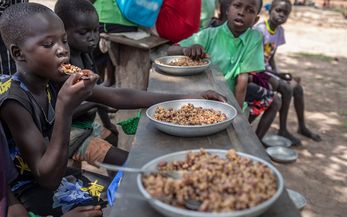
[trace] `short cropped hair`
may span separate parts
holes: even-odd
[[[273,0],[271,4],[271,6],[270,10],[276,5],[279,3],[283,2],[288,4],[290,7],[291,10],[292,6],[292,2],[289,0]]]
[[[4,42],[7,48],[12,44],[18,45],[22,43],[28,34],[30,33],[31,29],[26,21],[36,14],[55,14],[52,10],[45,6],[37,3],[20,3],[12,5],[6,9],[3,13],[0,18],[0,32]]]
[[[229,8],[230,4],[234,1],[232,0],[220,0],[220,6],[221,14],[223,10],[223,13],[226,13],[226,10]],[[260,4],[258,9],[257,13],[258,15],[261,11],[263,4],[263,0],[258,0]]]
[[[55,6],[54,10],[57,15],[61,18],[64,24],[66,30],[70,28],[75,25],[76,25],[75,21],[75,17],[77,13],[93,13],[97,14],[97,13],[94,7],[90,1],[86,0],[58,0]]]

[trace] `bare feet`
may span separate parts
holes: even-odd
[[[301,128],[299,128],[298,131],[298,133],[311,139],[318,142],[322,140],[320,136],[319,135],[314,133],[307,128],[305,127]]]
[[[286,130],[284,131],[278,131],[278,135],[281,136],[282,136],[290,140],[291,141],[293,146],[302,146],[302,145],[301,141],[297,138],[295,137]]]

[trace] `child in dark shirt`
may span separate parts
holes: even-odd
[[[127,153],[117,148],[117,140],[118,132],[116,126],[112,124],[107,112],[107,107],[101,104],[90,102],[83,102],[75,111],[72,122],[72,127],[70,137],[70,143],[69,154],[73,159],[78,161],[85,160],[91,164],[95,161],[106,162],[112,164],[120,164],[119,159],[126,159]],[[96,65],[92,54],[99,40],[98,24],[98,16],[94,7],[89,1],[83,0],[77,0],[73,1],[67,0],[58,0],[55,6],[55,12],[62,20],[67,34],[67,38],[70,49],[70,63],[81,68],[90,70],[97,73]],[[103,125],[114,135],[107,138],[101,138],[101,126],[95,122],[97,110]]]
[[[11,183],[12,190],[16,193],[20,193],[21,202],[28,208],[41,215],[50,215],[53,210],[53,199],[52,195],[58,187],[64,187],[61,183],[67,171],[68,150],[69,138],[73,113],[80,104],[86,100],[106,105],[118,109],[135,109],[147,107],[156,103],[169,100],[187,98],[205,98],[225,101],[223,97],[212,91],[207,91],[199,93],[181,95],[152,93],[137,90],[108,88],[96,85],[98,76],[89,70],[82,71],[88,76],[90,80],[80,80],[82,75],[78,73],[70,76],[63,73],[59,70],[61,65],[69,62],[69,48],[63,22],[55,13],[45,6],[34,3],[22,3],[9,7],[2,15],[0,22],[0,31],[5,43],[16,63],[17,71],[13,76],[0,76],[0,118],[11,153],[11,157],[19,173],[19,177]],[[39,203],[40,207],[31,206],[34,200]],[[37,192],[42,191],[50,193],[44,196]],[[62,82],[61,88],[57,86],[55,82]],[[54,209],[58,211],[63,212],[59,206]],[[119,159],[121,165],[126,159]],[[48,209],[42,210],[44,205]],[[58,212],[53,216],[59,216]]]
[[[18,175],[17,171],[14,166],[9,153],[8,146],[1,123],[0,126],[0,217],[28,217],[28,213],[30,215],[25,208],[15,197],[11,191],[7,183],[9,183],[15,179]],[[85,206],[83,207],[78,207],[74,209],[62,216],[63,217],[83,217],[87,216],[94,217],[101,217],[102,213],[99,206]]]

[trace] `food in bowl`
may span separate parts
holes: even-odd
[[[180,109],[176,110],[172,109],[173,108],[168,109],[161,107],[157,107],[155,111],[154,118],[160,121],[167,122],[180,125],[202,125],[215,124],[222,121],[226,120],[226,115],[220,111],[217,111],[213,109],[208,109],[200,107],[195,107],[193,104],[189,103],[187,105],[183,105]]]
[[[188,57],[181,57],[183,58],[178,58],[167,63],[164,63],[171,66],[199,66],[208,64],[208,62],[203,60],[194,60]]]
[[[234,150],[229,150],[224,158],[209,153],[203,149],[198,152],[189,152],[186,156],[185,160],[169,162],[162,162],[157,165],[158,173],[153,173],[143,176],[142,182],[146,190],[152,197],[160,199],[164,202],[176,207],[185,208],[186,201],[191,200],[202,202],[197,211],[210,212],[225,212],[242,210],[254,207],[271,198],[277,191],[277,180],[271,169],[264,164],[238,155]],[[180,179],[173,179],[167,176],[161,171],[171,171],[173,170],[182,171],[183,175]]]

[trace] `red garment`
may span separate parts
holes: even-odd
[[[160,36],[169,40],[173,42],[178,42],[184,39],[190,37],[194,33],[199,31],[200,20],[201,8],[201,0],[164,0],[156,23],[156,28]]]

